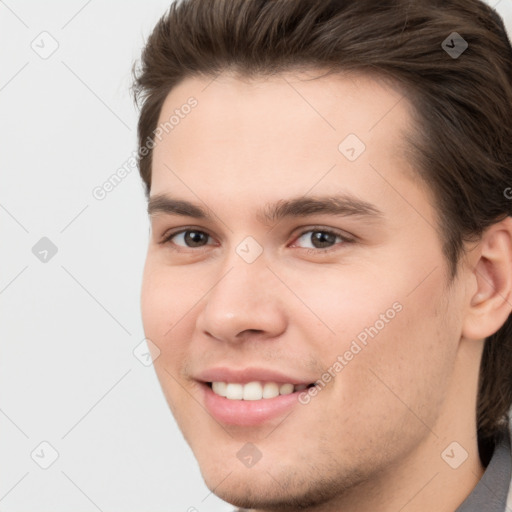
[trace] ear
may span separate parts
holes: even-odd
[[[469,276],[472,290],[462,328],[462,336],[469,339],[481,340],[497,332],[505,322],[512,311],[512,217],[508,216],[503,220],[489,227],[484,233],[471,258],[472,272]]]

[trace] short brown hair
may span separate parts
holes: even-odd
[[[465,241],[478,240],[486,228],[512,214],[512,201],[506,191],[512,184],[512,49],[502,20],[494,10],[478,0],[177,0],[160,20],[147,41],[139,67],[134,70],[134,96],[141,109],[138,127],[140,172],[148,194],[151,186],[151,151],[141,152],[144,142],[154,134],[163,103],[171,89],[188,76],[215,76],[228,69],[244,76],[270,75],[301,69],[328,69],[334,72],[351,70],[389,78],[405,92],[415,112],[416,130],[407,137],[417,171],[433,194],[444,253],[450,269],[450,283],[456,275]],[[500,330],[486,339],[481,363],[477,413],[478,441],[487,447],[507,419],[507,413],[512,403],[512,321],[510,316]],[[469,46],[461,56],[451,55],[441,44],[446,40],[451,48],[455,31]]]

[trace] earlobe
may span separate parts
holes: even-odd
[[[484,233],[481,240],[476,249],[471,278],[476,285],[469,300],[466,316],[463,325],[462,334],[465,338],[477,340],[484,339],[498,331],[505,322],[512,311],[512,216],[489,227]]]

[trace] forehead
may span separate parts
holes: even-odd
[[[163,125],[183,109],[190,110],[190,115],[181,116],[176,125],[172,127],[175,140],[189,135],[193,131],[197,136],[208,135],[203,143],[226,141],[226,134],[230,140],[234,129],[239,140],[249,136],[253,136],[252,143],[260,145],[279,133],[283,138],[280,142],[295,143],[295,151],[299,150],[299,143],[310,141],[306,148],[310,150],[316,146],[320,137],[323,141],[322,149],[332,142],[336,150],[340,139],[352,132],[369,143],[384,127],[387,142],[400,143],[400,132],[409,122],[409,105],[401,91],[380,77],[351,73],[339,73],[326,75],[319,72],[283,73],[273,76],[258,76],[252,79],[226,72],[216,77],[191,77],[184,80],[169,93],[162,107],[158,124]],[[192,96],[198,103],[194,109],[189,109],[185,106]]]
[[[154,150],[151,195],[176,192],[189,198],[215,195],[218,200],[278,200],[284,196],[303,195],[311,191],[315,193],[348,191],[384,202],[392,209],[397,208],[397,195],[409,194],[412,201],[418,202],[417,194],[423,195],[425,191],[418,189],[411,163],[406,156],[404,134],[413,130],[410,104],[401,92],[380,79],[360,74],[333,74],[321,76],[319,72],[302,72],[250,79],[224,73],[217,77],[191,77],[184,80],[168,94],[160,114],[159,125],[164,127]],[[196,104],[192,109],[186,104]]]

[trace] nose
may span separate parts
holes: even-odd
[[[235,263],[225,272],[221,278],[217,278],[216,283],[206,297],[197,318],[197,328],[203,333],[222,341],[229,343],[239,343],[250,338],[259,340],[273,338],[278,336],[285,331],[287,322],[284,305],[281,299],[280,290],[275,277],[262,260],[249,264],[241,260]]]

